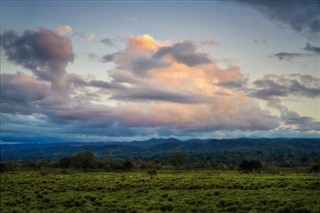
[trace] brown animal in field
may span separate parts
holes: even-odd
[[[149,182],[152,178],[152,176],[143,176],[145,177],[141,177],[140,180],[144,182]]]

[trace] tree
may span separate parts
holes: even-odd
[[[122,170],[123,168],[123,164],[121,160],[113,157],[108,157],[108,158],[104,160],[103,164],[105,165],[103,166],[105,170],[109,171],[113,171]]]
[[[311,172],[315,173],[319,173],[320,171],[320,164],[316,164],[312,166],[310,170]]]
[[[240,163],[239,168],[239,169],[243,171],[250,172],[254,170],[260,170],[262,167],[262,163],[258,160],[251,159],[250,161],[248,160],[244,160]]]
[[[132,162],[128,159],[124,161],[123,164],[123,169],[125,170],[129,170],[134,168],[134,166]]]
[[[174,168],[175,166],[175,169],[179,171],[183,166],[185,162],[185,154],[182,152],[175,152],[171,154],[171,162],[173,166]]]
[[[47,158],[44,158],[46,159],[41,160],[38,165],[40,168],[44,168],[42,167],[46,168],[51,167],[53,163],[53,161]]]
[[[0,163],[0,173],[6,172],[8,169],[6,164],[1,162]]]
[[[91,169],[96,167],[96,160],[95,155],[91,152],[82,152],[77,154],[71,158],[71,164],[74,168],[83,169],[83,171],[87,171],[87,169]]]
[[[63,168],[63,169],[71,167],[71,159],[73,158],[69,157],[67,157],[60,159],[60,160],[58,164],[58,167]]]
[[[26,160],[28,161],[24,161],[22,165],[22,167],[29,169],[35,169],[37,166],[36,162],[32,160]]]

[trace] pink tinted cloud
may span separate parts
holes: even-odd
[[[200,41],[200,44],[206,46],[215,46],[219,44],[220,43],[213,39],[209,39],[207,40]]]

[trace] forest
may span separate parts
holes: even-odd
[[[237,170],[242,161],[254,159],[260,161],[266,171],[279,168],[283,168],[308,171],[312,168],[315,169],[319,166],[320,158],[320,139],[285,139],[281,138],[269,139],[250,139],[246,138],[217,140],[213,139],[204,140],[198,139],[183,141],[172,138],[167,139],[152,139],[145,141],[119,142],[89,143],[38,143],[16,144],[1,144],[1,164],[3,168],[10,170],[17,168],[38,168],[42,167],[61,168],[75,168],[75,159],[78,153],[91,153],[94,160],[90,167],[91,170],[113,171],[118,170],[125,170],[128,168],[141,168],[146,163],[155,165],[166,168],[171,166],[172,156],[173,153],[180,153],[183,157],[183,169],[206,169]]]

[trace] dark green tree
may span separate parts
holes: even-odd
[[[32,160],[27,160],[23,162],[22,167],[28,169],[35,169],[37,166],[36,162]]]
[[[53,161],[47,158],[46,158],[42,160],[41,160],[38,165],[38,167],[43,168],[48,168],[52,166],[53,165]]]
[[[69,157],[67,157],[60,159],[60,161],[58,163],[58,167],[63,168],[63,169],[71,167],[71,159],[73,158]]]
[[[174,152],[172,153],[171,154],[171,161],[172,165],[177,171],[181,170],[182,166],[183,167],[185,163],[185,159],[186,157],[184,153],[182,152]]]
[[[8,171],[7,165],[6,164],[1,162],[0,165],[0,173]]]
[[[312,165],[310,171],[314,173],[320,173],[320,164],[314,164],[316,165]]]
[[[83,169],[83,171],[87,171],[88,169],[92,169],[96,167],[96,160],[95,155],[91,152],[82,152],[77,154],[71,158],[71,163],[72,167],[80,169]]]
[[[104,160],[103,165],[104,169],[107,171],[115,171],[122,170],[123,168],[123,164],[121,160],[110,156],[109,158],[108,156],[108,158]]]
[[[250,172],[254,170],[258,170],[262,169],[262,163],[258,160],[250,159],[252,160],[244,160],[240,163],[239,168],[241,171]]]
[[[132,162],[128,159],[124,161],[123,164],[123,169],[126,170],[130,170],[134,168],[134,166]]]

